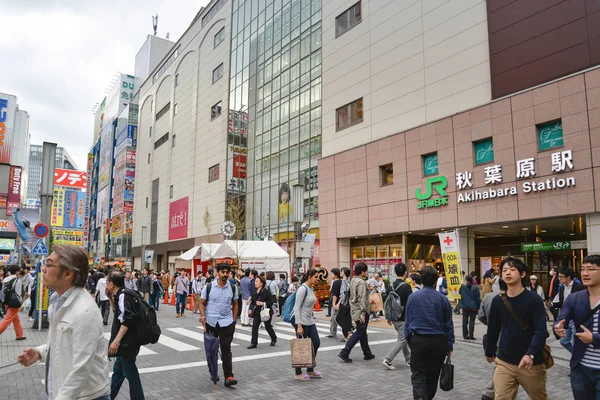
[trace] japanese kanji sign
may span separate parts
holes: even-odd
[[[445,272],[448,289],[448,295],[450,299],[456,299],[460,298],[459,293],[460,287],[462,283],[462,279],[460,259],[460,255],[457,236],[456,232],[438,233],[441,246],[442,258],[444,265]]]
[[[60,186],[78,188],[85,189],[87,181],[87,173],[82,171],[78,171],[62,169],[56,168],[54,174],[54,182],[55,186]]]

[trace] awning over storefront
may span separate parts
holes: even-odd
[[[180,255],[174,260],[179,260],[177,259],[188,261],[195,259],[199,259],[202,261],[207,261],[213,258],[215,253],[222,244],[212,244],[206,243],[199,246],[196,246]]]
[[[214,258],[228,258],[239,259],[242,269],[245,263],[250,264],[263,264],[266,271],[290,272],[289,257],[288,253],[284,250],[274,241],[242,241],[226,240],[213,255]]]

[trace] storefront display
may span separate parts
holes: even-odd
[[[357,246],[352,248],[352,265],[353,267],[360,262],[364,262],[367,266],[369,276],[378,273],[385,279],[392,281],[396,279],[393,269],[394,265],[402,262],[402,244],[395,244],[391,245]]]

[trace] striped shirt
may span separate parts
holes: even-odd
[[[600,349],[594,349],[593,344],[589,344],[585,352],[583,357],[580,362],[584,366],[596,370],[600,370]],[[593,317],[593,327],[592,332],[599,332],[599,312],[596,312]]]

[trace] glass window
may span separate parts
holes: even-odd
[[[337,126],[338,131],[349,127],[356,124],[363,122],[363,99],[361,98],[336,110]]]
[[[355,4],[336,18],[336,38],[343,34],[354,27],[361,22],[361,1]]]
[[[220,100],[219,102],[211,107],[211,120],[213,120],[219,116],[220,116],[222,111],[221,104],[222,103]]]
[[[494,161],[494,157],[493,140],[491,137],[486,139],[474,142],[475,165],[479,165],[489,163]]]
[[[216,48],[225,38],[225,28],[223,27],[214,37],[214,48]]]
[[[378,167],[380,168],[380,175],[381,179],[380,186],[385,186],[393,184],[393,164],[389,164]]]
[[[209,177],[208,181],[209,183],[215,181],[219,179],[219,164],[218,164],[209,168]]]
[[[290,153],[290,157],[289,155],[290,161],[291,164],[299,159],[298,146],[299,145],[295,145],[291,147],[290,147],[289,151]]]
[[[213,84],[219,80],[223,75],[223,69],[224,71],[223,63],[221,63],[217,68],[213,70]]]
[[[542,151],[554,148],[563,146],[563,133],[562,120],[537,125],[538,138],[539,150]]]
[[[438,156],[437,152],[422,156],[423,161],[424,175],[425,176],[435,175],[438,174]]]

